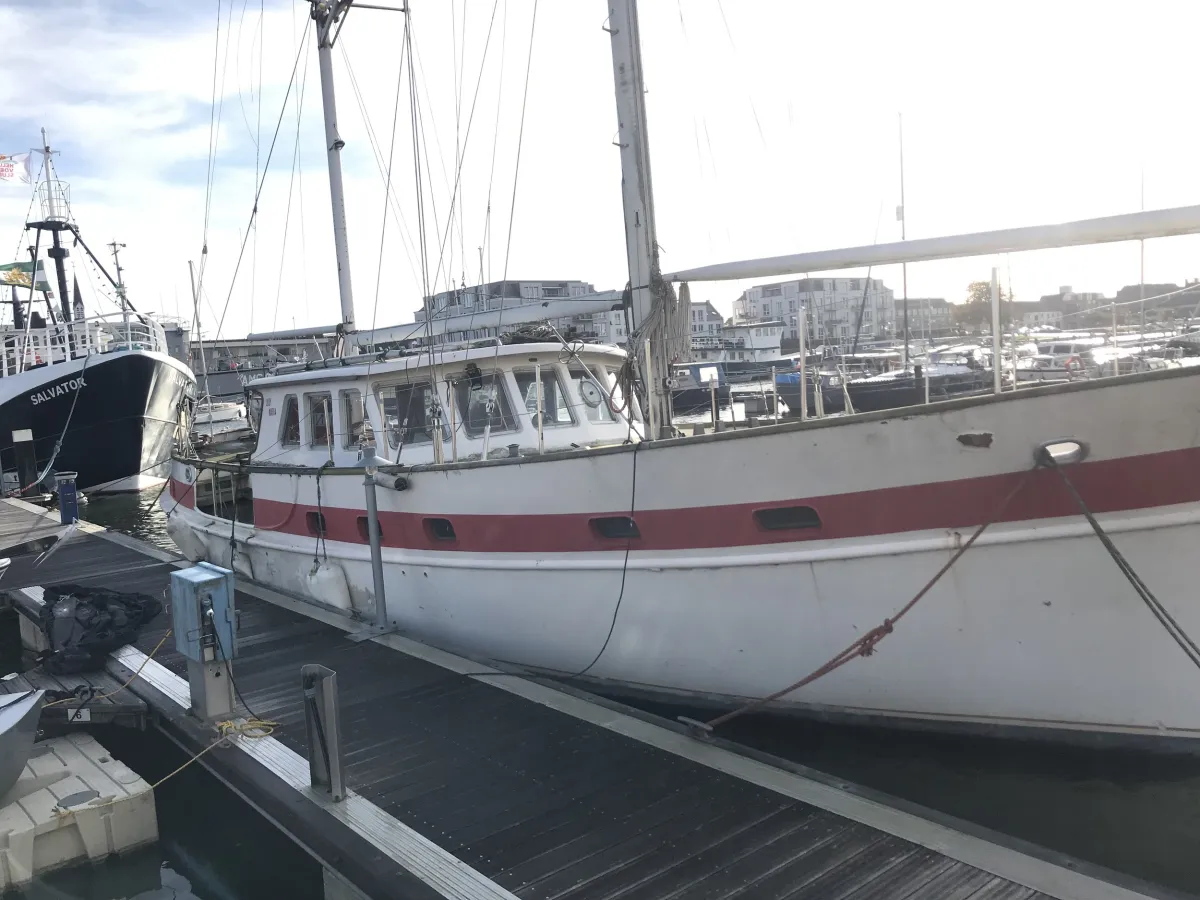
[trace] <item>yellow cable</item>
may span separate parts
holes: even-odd
[[[280,723],[251,717],[242,721],[228,720],[217,723],[218,737],[171,772],[149,786],[149,790],[153,791],[197,761],[213,749],[224,744],[230,744],[238,736],[250,739],[260,739],[269,736]],[[90,804],[83,808],[90,810],[111,805],[124,798],[114,797],[102,803]],[[76,811],[57,807],[53,810],[59,818],[64,818]]]
[[[236,738],[260,739],[269,736],[280,723],[255,717],[250,717],[242,721],[226,720],[217,723],[219,737],[167,775],[150,785],[150,789],[154,790],[198,760],[217,746],[230,743]],[[155,647],[129,679],[114,691],[94,697],[93,700],[105,699],[114,696],[127,688],[141,673],[172,633],[172,629],[168,629]],[[80,703],[76,696],[44,704],[45,707],[71,702]],[[104,803],[88,806],[88,810],[115,803],[118,798],[114,798]],[[71,810],[55,809],[57,815],[62,816],[69,814]]]

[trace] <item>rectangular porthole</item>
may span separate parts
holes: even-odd
[[[309,534],[313,536],[323,536],[327,533],[326,528],[326,522],[323,512],[310,511],[306,513],[306,523]]]
[[[755,510],[753,515],[757,524],[765,530],[785,530],[821,528],[821,520],[816,510],[807,506],[790,506]]]
[[[592,529],[598,536],[608,539],[631,539],[640,537],[640,532],[634,519],[627,516],[611,516],[607,517],[592,518],[589,523]]]
[[[359,516],[356,521],[358,534],[361,540],[369,543],[370,537],[368,520],[366,516]],[[380,541],[383,542],[384,538],[384,533],[381,522],[379,526]]]
[[[440,541],[456,541],[456,534],[452,523],[449,519],[443,518],[431,518],[424,518],[424,524],[426,532],[433,540]]]

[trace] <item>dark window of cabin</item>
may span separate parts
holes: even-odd
[[[771,530],[810,529],[822,527],[818,513],[812,507],[804,506],[790,506],[755,510],[753,515],[758,525],[764,529]]]
[[[452,541],[456,540],[456,534],[452,523],[449,519],[443,518],[431,518],[424,519],[424,523],[427,534],[434,540],[443,541]]]
[[[368,518],[366,516],[359,516],[356,521],[358,533],[361,540],[368,543],[370,539]],[[379,526],[380,541],[382,542],[384,538],[384,534],[381,522]]]
[[[298,446],[300,442],[300,429],[298,403],[296,395],[290,395],[284,398],[280,443],[285,446]]]
[[[627,516],[611,516],[605,517],[592,518],[589,523],[594,532],[600,537],[608,539],[631,539],[640,537],[640,532],[634,519]]]

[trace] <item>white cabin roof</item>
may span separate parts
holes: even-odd
[[[566,354],[565,348],[559,342],[534,342],[442,350],[435,348],[431,351],[425,349],[396,356],[389,353],[382,360],[372,353],[280,367],[283,371],[256,379],[252,383],[253,389],[260,390],[286,385],[360,379],[369,371],[371,376],[380,376],[419,369],[463,366],[470,362],[485,367],[494,361],[508,365],[534,357],[543,363],[548,358],[555,363]],[[615,345],[585,344],[577,350],[580,357],[599,361],[608,360],[615,364],[625,361],[626,352]]]

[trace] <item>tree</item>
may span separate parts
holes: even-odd
[[[968,284],[966,301],[955,305],[951,314],[955,324],[976,329],[991,323],[991,281],[975,281]],[[1002,321],[1010,321],[1012,296],[1001,288],[1000,293]]]

